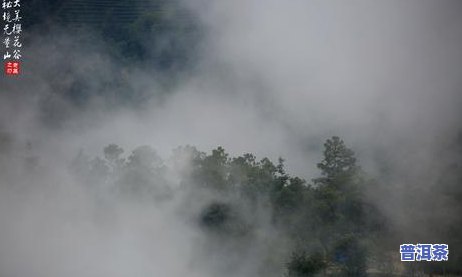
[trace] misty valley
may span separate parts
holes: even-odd
[[[298,0],[2,0],[3,31],[1,40],[4,64],[0,82],[0,277],[295,277],[324,276],[417,277],[462,276],[462,16],[462,2],[457,0],[438,1]]]

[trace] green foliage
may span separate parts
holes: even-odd
[[[367,267],[366,254],[368,250],[364,242],[370,238],[375,238],[383,229],[383,218],[376,208],[367,203],[363,195],[363,189],[368,183],[356,162],[353,151],[346,147],[345,143],[337,137],[326,140],[323,160],[318,164],[322,177],[314,179],[315,187],[313,191],[314,201],[314,214],[319,224],[315,234],[319,239],[326,253],[332,253],[329,259],[331,263],[341,268],[343,273],[348,276],[363,276]]]
[[[145,69],[154,69],[168,79],[181,73],[190,68],[198,59],[200,41],[203,36],[199,19],[179,1],[154,0],[148,1],[121,0],[99,1],[86,0],[70,1],[44,0],[32,0],[22,7],[21,12],[25,26],[34,33],[42,33],[64,31],[64,33],[71,33],[78,47],[87,49],[87,54],[96,45],[104,47],[104,52],[121,64],[127,66]],[[83,94],[84,88],[74,88]],[[84,86],[89,82],[84,82],[80,85]]]
[[[262,205],[271,212],[271,224],[295,246],[292,256],[287,259],[287,276],[314,276],[322,270],[349,276],[364,276],[367,268],[369,249],[383,229],[383,218],[370,203],[365,202],[362,191],[368,183],[356,163],[353,151],[347,147],[337,136],[326,140],[323,159],[318,165],[322,177],[314,180],[314,184],[308,184],[305,180],[295,176],[291,176],[286,172],[283,159],[279,159],[276,165],[267,158],[259,160],[252,154],[248,153],[232,158],[222,146],[212,150],[209,154],[202,152],[191,146],[179,147],[173,151],[173,169],[178,173],[184,188],[199,192],[205,190],[218,198],[203,207],[198,216],[197,221],[204,231],[222,238],[235,239],[245,237],[250,239],[255,224],[251,220],[259,220],[256,215],[247,215]],[[150,146],[142,146],[135,149],[127,158],[123,158],[123,149],[114,144],[104,147],[104,159],[97,157],[93,159],[80,155],[75,163],[82,170],[88,170],[91,183],[112,183],[119,193],[156,200],[164,198],[169,195],[169,183],[166,177],[167,168],[161,159]]]
[[[316,166],[321,170],[322,178],[314,179],[315,183],[322,185],[329,185],[339,187],[345,182],[356,174],[358,170],[356,163],[356,159],[352,150],[346,147],[343,141],[339,137],[335,136],[330,139],[327,139],[324,145],[324,159]]]
[[[140,146],[133,150],[132,154],[128,157],[128,161],[127,166],[132,167],[143,167],[149,170],[159,168],[163,166],[163,162],[162,160],[157,154],[154,149],[153,149],[149,146]]]
[[[137,197],[152,197],[160,200],[161,199],[167,197],[170,193],[170,188],[165,176],[166,167],[165,169],[162,159],[158,156],[154,149],[148,146],[140,146],[132,151],[120,173],[116,182],[116,185],[122,193],[126,192]]]
[[[105,20],[100,29],[103,37],[110,46],[111,53],[121,61],[129,63],[137,62],[140,66],[145,65],[163,72],[172,73],[183,69],[194,61],[198,44],[201,37],[197,19],[192,16],[190,12],[181,7],[177,2],[157,1],[156,8],[143,11],[132,23],[119,22],[116,17],[108,13]]]
[[[170,185],[166,177],[166,169],[162,160],[150,146],[141,146],[134,149],[127,159],[121,157],[124,151],[122,148],[115,144],[110,144],[103,149],[104,158],[96,157],[91,159],[81,151],[72,164],[72,168],[78,177],[83,178],[83,182],[89,187],[99,191],[98,188],[102,187],[106,187],[110,189],[107,193],[116,193],[120,196],[127,197],[154,199],[159,199],[167,198],[170,194]]]
[[[105,159],[111,162],[115,162],[119,160],[124,151],[122,148],[115,144],[111,144],[107,146],[103,149]]]
[[[204,210],[201,216],[201,223],[205,226],[212,228],[217,228],[223,226],[226,222],[230,220],[231,214],[231,209],[229,205],[222,203],[213,203],[204,209]]]
[[[319,272],[324,269],[327,265],[323,257],[320,253],[316,253],[309,255],[305,252],[298,253],[294,252],[290,260],[287,264],[287,270],[288,272],[287,277],[304,277],[315,276]]]
[[[350,234],[344,236],[336,242],[334,250],[334,260],[342,266],[342,270],[346,276],[366,276],[366,264],[367,250],[361,243],[358,237],[354,234]]]
[[[216,149],[212,150],[212,154],[207,156],[199,157],[193,161],[193,170],[191,174],[191,180],[195,185],[206,188],[212,189],[218,191],[224,191],[229,189],[228,175],[229,167],[229,162],[228,155],[221,146]]]
[[[285,174],[282,159],[276,167],[267,157],[257,161],[255,156],[248,153],[231,159],[222,147],[212,150],[211,155],[200,154],[196,154],[192,162],[191,171],[189,177],[193,184],[201,187],[223,192],[238,191],[246,197],[254,199],[254,200],[260,196],[266,196],[277,188],[281,189],[287,181],[288,177]]]

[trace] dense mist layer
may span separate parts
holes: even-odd
[[[271,221],[272,211],[263,200],[257,210],[235,194],[219,195],[207,189],[196,191],[185,184],[182,174],[192,165],[189,159],[178,169],[171,151],[179,146],[192,145],[207,153],[221,145],[234,157],[248,152],[274,161],[283,156],[288,174],[308,180],[306,184],[316,185],[310,180],[321,176],[316,164],[323,159],[323,141],[337,134],[355,151],[359,164],[373,182],[362,189],[366,200],[379,210],[386,219],[389,238],[398,254],[398,243],[448,243],[455,262],[462,256],[452,242],[460,244],[461,179],[462,57],[462,4],[458,1],[352,1],[282,1],[278,0],[214,1],[197,0],[175,3],[180,12],[152,13],[128,26],[74,28],[66,25],[54,25],[54,19],[34,24],[24,30],[22,73],[19,77],[0,76],[0,276],[282,276],[294,245],[288,235]],[[79,155],[86,155],[89,164],[98,156],[104,159],[102,149],[113,142],[125,149],[123,156],[128,161],[131,151],[142,145],[153,146],[165,170],[161,180],[165,189],[155,201],[138,196],[128,199],[108,189],[117,179],[89,180],[88,172],[76,173],[72,166]],[[242,222],[252,224],[252,235],[238,240],[228,240],[204,230],[197,221],[205,209],[215,203],[230,203]],[[175,20],[186,16],[188,21]]]

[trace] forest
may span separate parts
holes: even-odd
[[[191,146],[179,147],[173,151],[172,163],[174,168],[168,168],[152,148],[148,146],[142,146],[135,149],[126,158],[122,157],[124,150],[113,143],[104,148],[104,157],[90,158],[81,153],[74,161],[72,168],[78,176],[85,176],[83,182],[92,193],[111,194],[134,201],[169,201],[176,193],[168,182],[168,172],[173,170],[180,172],[180,185],[177,190],[185,190],[194,195],[206,192],[212,194],[213,198],[203,205],[195,216],[196,225],[211,236],[216,236],[228,244],[238,245],[243,242],[254,239],[264,220],[276,229],[278,234],[287,238],[288,244],[293,246],[285,263],[287,268],[287,276],[313,276],[320,272],[331,275],[335,273],[347,276],[365,276],[368,264],[375,261],[377,267],[381,265],[379,261],[394,251],[383,245],[383,252],[372,258],[370,253],[386,241],[384,237],[389,236],[385,220],[375,207],[362,196],[363,186],[373,185],[357,164],[352,150],[348,148],[340,138],[335,136],[325,142],[324,149],[324,159],[317,164],[322,177],[314,179],[310,182],[286,173],[282,157],[275,164],[266,158],[259,160],[250,152],[237,157],[230,157],[221,146],[215,149],[209,154],[204,153]],[[260,218],[258,213],[251,214],[260,209],[267,209],[266,219]],[[273,260],[274,253],[268,252],[263,260]],[[219,250],[218,255],[226,255],[226,248]],[[268,276],[269,272],[262,272],[262,276]],[[263,265],[262,271],[269,266]],[[187,206],[187,210],[193,209]]]
[[[77,176],[84,176],[82,181],[91,193],[108,194],[129,201],[145,201],[153,203],[167,201],[186,190],[188,197],[195,199],[202,194],[212,195],[197,209],[191,203],[181,208],[192,213],[194,224],[209,236],[220,239],[220,245],[214,254],[226,257],[229,245],[251,244],[251,240],[258,240],[259,232],[267,224],[276,230],[277,236],[282,236],[288,246],[286,250],[274,249],[258,259],[278,262],[278,255],[284,257],[278,264],[262,264],[260,276],[271,276],[272,267],[285,266],[285,276],[393,276],[398,273],[396,254],[400,239],[391,227],[387,219],[365,195],[367,188],[386,185],[368,177],[357,162],[354,152],[336,135],[324,142],[323,158],[317,165],[320,177],[307,180],[287,174],[282,157],[275,164],[267,158],[259,160],[251,152],[235,157],[230,156],[222,147],[218,147],[209,154],[198,151],[193,145],[175,148],[168,167],[150,146],[140,146],[124,157],[124,150],[116,144],[111,144],[102,149],[103,156],[90,157],[81,152],[73,161],[71,169]],[[437,262],[431,262],[417,268],[413,265],[406,267],[406,274],[412,275],[420,270],[432,274],[460,273],[460,256],[451,252],[451,262],[442,266]],[[450,241],[450,245],[455,248],[460,243],[457,239],[460,229],[459,222],[453,222],[447,230],[440,230],[438,236]],[[460,201],[461,190],[447,182],[445,186],[453,191],[454,201]],[[180,185],[173,189],[171,175],[175,171]],[[462,158],[462,145],[459,145],[459,158]],[[263,209],[264,213],[255,212]],[[460,167],[461,163],[452,165]]]
[[[295,1],[121,0],[33,0],[22,2],[24,73],[14,79],[3,76],[0,80],[0,276],[75,277],[111,276],[208,277],[409,276],[462,276],[462,128],[461,121],[462,5],[453,1],[434,3],[423,1],[375,3],[359,0],[350,5],[341,1]],[[401,262],[400,244],[449,244],[448,261]]]

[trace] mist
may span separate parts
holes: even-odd
[[[327,138],[338,134],[356,153],[361,167],[382,186],[366,189],[366,195],[388,219],[390,228],[407,241],[412,240],[446,240],[429,230],[435,223],[443,227],[459,220],[460,202],[453,202],[437,189],[447,166],[460,160],[460,153],[450,150],[461,131],[462,105],[462,19],[459,15],[462,5],[459,1],[398,1],[374,2],[249,0],[245,1],[214,1],[196,0],[179,3],[198,21],[203,35],[197,45],[192,63],[173,77],[152,66],[125,63],[109,54],[107,43],[90,29],[77,33],[62,26],[37,26],[26,32],[22,75],[14,78],[2,75],[0,84],[0,276],[258,276],[282,276],[288,254],[293,246],[269,221],[270,213],[263,203],[255,216],[244,217],[253,211],[244,201],[227,199],[210,191],[193,192],[182,188],[180,172],[172,166],[172,150],[179,146],[192,145],[207,153],[221,145],[233,156],[250,153],[273,160],[284,157],[287,172],[310,181],[320,175],[316,165],[322,158],[322,143]],[[99,193],[85,187],[80,177],[68,168],[80,151],[92,158],[103,155],[102,148],[112,143],[122,146],[126,160],[134,148],[149,144],[170,169],[164,182],[172,192],[160,201],[128,200],[115,193]],[[256,228],[251,240],[214,238],[194,222],[205,206],[217,200],[240,203],[239,213]],[[271,270],[263,271],[267,257],[272,259]],[[433,208],[422,215],[418,208],[426,209],[425,202]],[[155,39],[146,34],[145,41],[154,45]],[[407,198],[412,187],[413,199]]]

